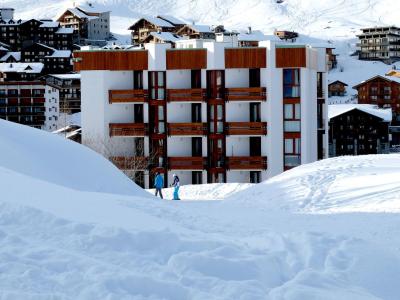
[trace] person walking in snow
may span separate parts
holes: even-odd
[[[162,190],[164,183],[163,177],[162,177],[160,173],[157,172],[156,174],[154,186],[156,191],[155,192],[155,196],[157,197],[159,193],[161,199],[163,199]]]
[[[179,177],[175,174],[173,174],[174,181],[172,181],[174,182],[170,185],[174,187],[173,201],[174,200],[180,200],[179,196],[179,192],[180,184]]]

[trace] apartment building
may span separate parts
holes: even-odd
[[[400,28],[393,26],[386,26],[384,27],[377,27],[367,28],[361,29],[362,33],[358,35],[359,41],[357,45],[359,48],[359,59],[364,60],[380,60],[386,63],[391,63],[400,59]]]
[[[327,82],[326,78],[327,64],[326,49],[300,45],[277,43],[270,41],[260,41],[260,47],[233,48],[231,42],[203,41],[201,48],[171,48],[170,44],[146,44],[142,50],[104,51],[80,51],[74,53],[75,70],[81,72],[82,112],[82,142],[109,158],[139,184],[151,188],[155,171],[164,173],[166,186],[174,173],[178,174],[182,184],[191,184],[221,182],[259,182],[301,164],[312,162],[327,156],[326,109]]]
[[[52,92],[50,88],[42,81],[21,81],[17,82],[0,82],[0,118],[10,121],[49,131],[57,129],[56,124],[59,116],[58,103],[58,97],[56,93]]]
[[[80,74],[74,74],[52,74],[47,76],[46,81],[47,85],[57,90],[59,94],[59,108],[61,113],[72,114],[77,113],[81,111],[81,99],[80,78]]]

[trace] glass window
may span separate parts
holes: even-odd
[[[293,105],[291,104],[285,104],[284,107],[284,113],[285,119],[292,119],[293,117]]]
[[[283,152],[288,153],[292,153],[293,151],[293,139],[285,139],[285,151]]]
[[[299,103],[298,103],[296,104],[295,105],[295,114],[294,118],[298,120],[302,119],[301,118],[301,108]]]

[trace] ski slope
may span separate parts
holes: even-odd
[[[185,187],[188,194],[200,195],[198,200],[217,197],[225,201],[172,201],[156,199],[132,183],[128,187],[126,178],[97,154],[81,146],[48,133],[0,120],[0,144],[4,158],[0,159],[0,299],[48,300],[53,299],[212,299],[297,299],[397,299],[400,292],[400,228],[399,223],[400,155],[349,157],[327,160],[299,167],[259,185],[222,185]]]

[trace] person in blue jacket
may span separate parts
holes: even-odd
[[[154,183],[155,190],[155,194],[156,198],[159,192],[160,195],[160,198],[163,199],[162,190],[164,183],[163,177],[162,177],[160,173],[157,172],[156,175]]]
[[[174,188],[173,200],[180,200],[179,196],[179,192],[180,184],[179,177],[175,174],[173,174],[173,176],[174,180],[172,184],[171,184]]]

